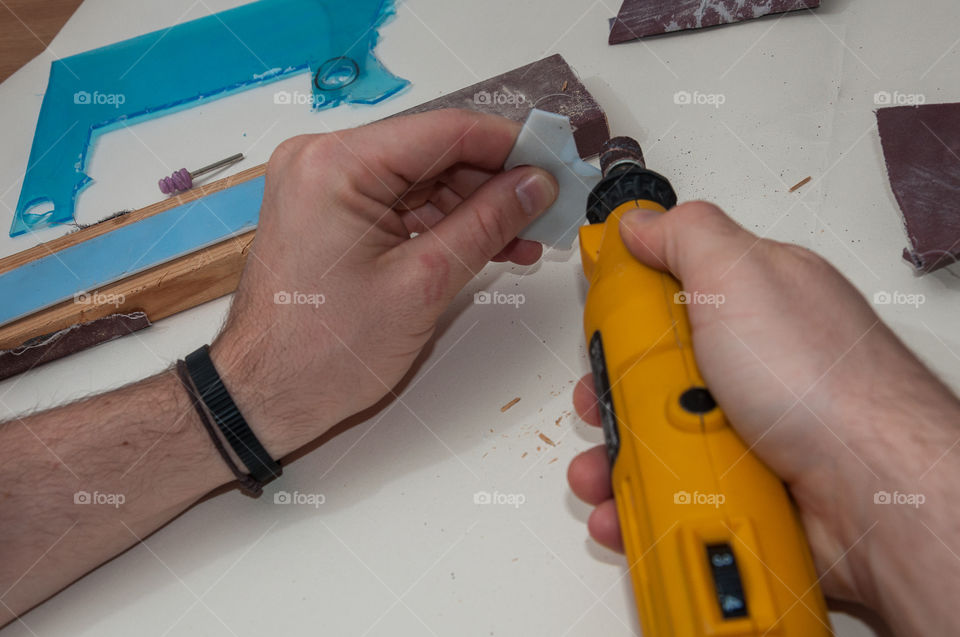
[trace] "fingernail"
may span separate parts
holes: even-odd
[[[543,174],[535,173],[520,181],[516,188],[516,196],[526,214],[531,217],[538,215],[551,205],[557,196],[556,187],[552,181]]]
[[[644,209],[633,209],[624,213],[621,217],[621,225],[637,227],[642,226],[650,222],[659,217],[662,213],[654,210]]]

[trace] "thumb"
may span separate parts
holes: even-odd
[[[420,243],[419,250],[444,255],[450,267],[449,294],[454,294],[461,288],[529,224],[555,201],[558,190],[556,180],[547,172],[535,167],[524,166],[496,175],[486,182],[430,230],[412,241]]]
[[[707,202],[688,202],[678,206],[665,213],[646,210],[633,210],[623,215],[620,225],[621,236],[628,250],[642,263],[656,269],[669,272],[682,281],[707,268],[728,267],[746,255],[759,239],[742,228],[718,207]]]

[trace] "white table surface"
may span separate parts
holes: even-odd
[[[3,630],[4,637],[27,635],[627,635],[640,633],[622,558],[586,539],[587,507],[571,496],[563,476],[570,457],[602,440],[570,413],[572,382],[588,369],[580,330],[583,289],[576,252],[555,253],[533,269],[492,265],[461,295],[404,401],[351,429],[290,467],[258,502],[233,493],[205,503]],[[370,121],[553,53],[561,52],[606,109],[614,133],[638,137],[652,167],[670,176],[682,198],[710,198],[752,231],[805,245],[827,257],[869,297],[880,291],[924,294],[922,307],[880,305],[880,314],[947,382],[960,387],[960,338],[954,329],[960,281],[950,270],[917,279],[900,257],[906,234],[885,174],[873,111],[877,91],[923,94],[928,103],[960,100],[960,5],[950,0],[931,0],[923,6],[888,0],[825,0],[821,10],[609,47],[605,37],[617,0],[521,0],[462,3],[439,0],[408,0],[385,30],[378,52],[389,68],[414,83],[406,94],[373,107],[345,107],[316,114],[301,107],[273,104],[276,90],[306,91],[306,74],[99,138],[87,172],[97,181],[78,198],[78,219],[85,222],[157,201],[156,179],[182,166],[193,167],[242,150],[248,157],[235,171],[264,162],[278,142],[295,134],[346,127]],[[51,60],[241,4],[234,0],[86,1],[46,52],[0,85],[0,229],[10,225]],[[0,417],[58,404],[150,375],[215,336],[229,305],[226,298],[167,319],[147,330],[0,383]],[[472,305],[472,294],[481,289],[523,293],[527,302],[518,309]],[[520,507],[474,505],[474,493],[485,490],[524,496]],[[274,492],[323,494],[321,507],[274,504]],[[63,233],[55,228],[25,239],[0,238],[0,256]],[[722,106],[674,104],[677,91],[724,95]],[[870,635],[860,622],[834,614],[839,636]],[[810,174],[815,180],[794,194],[787,188]],[[518,395],[523,400],[503,414],[499,407]],[[554,449],[537,438],[540,430],[558,443]]]

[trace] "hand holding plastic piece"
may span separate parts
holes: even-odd
[[[585,222],[585,211],[587,199],[592,189],[601,178],[600,170],[582,160],[578,153],[569,119],[561,115],[535,109],[530,113],[504,166],[506,170],[523,165],[529,165],[541,168],[552,174],[559,184],[559,193],[555,204],[521,232],[518,237],[562,249],[571,249],[579,227]]]

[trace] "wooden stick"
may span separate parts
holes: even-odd
[[[238,284],[255,231],[250,231],[113,283],[91,291],[90,303],[79,303],[71,299],[0,327],[0,350],[11,349],[33,338],[51,333],[73,325],[118,313],[144,311],[152,322],[233,292]],[[195,188],[179,195],[118,217],[88,227],[0,260],[0,274],[119,228],[265,174],[266,165],[259,165],[218,181]],[[122,300],[119,304],[107,301]]]

